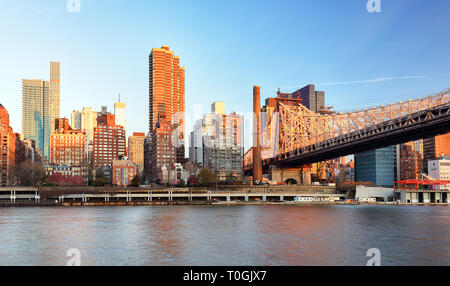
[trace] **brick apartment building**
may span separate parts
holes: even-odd
[[[79,166],[85,163],[86,149],[86,134],[82,131],[72,129],[67,118],[59,118],[55,120],[54,132],[51,134],[50,145],[50,163],[53,165],[58,165]]]

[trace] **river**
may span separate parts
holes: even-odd
[[[0,208],[0,265],[65,265],[69,259],[66,255],[69,248],[79,249],[81,265],[283,265],[365,265],[370,257],[366,256],[368,249],[376,248],[380,251],[381,265],[450,265],[450,208],[429,206],[306,206],[284,205],[248,205],[230,206],[141,206],[127,207],[72,207]]]

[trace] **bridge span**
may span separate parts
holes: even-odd
[[[450,132],[450,89],[436,95],[398,103],[350,113],[330,114],[326,115],[313,113],[303,106],[279,104],[279,130],[278,155],[271,158],[262,158],[262,169],[267,172],[271,165],[278,167],[287,167],[300,166],[336,158],[361,152],[380,148],[438,135]],[[244,171],[251,174],[253,165],[252,150],[248,150],[243,159]]]

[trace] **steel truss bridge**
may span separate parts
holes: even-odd
[[[275,165],[281,167],[298,166],[332,159],[360,152],[381,148],[450,132],[450,89],[438,94],[414,100],[381,106],[354,112],[329,114],[318,114],[311,111],[302,105],[293,105],[279,104],[279,130],[278,155],[272,158],[263,159],[263,167],[266,171],[269,165]],[[243,157],[243,163],[246,173],[252,169],[252,154],[251,149]]]

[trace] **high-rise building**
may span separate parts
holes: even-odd
[[[148,182],[152,181],[152,169],[151,165],[152,155],[152,146],[151,139],[152,133],[148,133],[144,140],[144,175],[146,179]]]
[[[136,164],[138,169],[139,173],[142,173],[144,168],[144,145],[145,137],[146,139],[145,133],[134,132],[133,135],[128,138],[128,156],[130,160]]]
[[[219,114],[225,114],[225,103],[223,102],[213,102],[211,106],[211,112]]]
[[[94,170],[105,165],[111,165],[113,160],[119,159],[119,156],[125,156],[125,144],[126,139],[125,135],[125,131],[123,127],[115,124],[115,116],[112,114],[103,114],[97,118],[97,127],[94,128],[93,151],[93,162]]]
[[[324,91],[316,91],[315,89],[315,85],[310,84],[292,93],[292,97],[295,98],[299,98],[302,100],[302,104],[310,110],[316,113],[319,113],[319,111],[325,108],[325,95]]]
[[[438,159],[446,156],[450,156],[450,133],[446,134],[424,139],[423,140],[423,150],[424,162],[425,172],[428,173],[428,161]]]
[[[215,173],[217,181],[231,181],[241,179],[242,175],[242,168],[241,159],[244,153],[243,136],[244,128],[243,116],[239,115],[235,113],[225,114],[225,103],[212,103],[211,109],[211,113],[205,114],[202,120],[197,121],[191,134],[190,161],[203,167],[211,170]]]
[[[180,66],[179,56],[174,55],[174,51],[170,51],[168,46],[163,46],[160,48],[153,48],[149,58],[149,132],[152,132],[160,118],[163,118],[174,125],[180,125],[184,120],[184,115],[174,121],[173,115],[185,111],[185,68]]]
[[[414,142],[409,142],[401,145],[400,150],[400,180],[415,179],[415,180],[420,179],[423,171],[423,158],[420,152],[415,150],[415,146]]]
[[[127,121],[126,117],[125,108],[126,106],[124,102],[120,102],[120,99],[119,102],[115,102],[114,107],[114,112],[116,120],[116,125],[120,125],[121,126],[126,130]]]
[[[154,146],[156,143],[152,141],[153,137],[157,136],[158,132],[153,132],[160,121],[164,123],[159,124],[160,133],[162,129],[166,130],[169,123],[171,131],[176,133],[171,142],[176,149],[175,156],[175,162],[184,162],[184,127],[185,95],[185,71],[184,67],[180,67],[180,60],[168,46],[163,46],[160,48],[153,48],[149,56],[149,142],[149,146]],[[144,157],[146,153],[152,157],[143,159],[150,164],[155,161],[151,159],[160,155],[148,152],[144,152]],[[159,166],[150,166],[151,174],[155,175]],[[156,152],[161,152],[157,148]]]
[[[39,147],[43,155],[47,159],[49,159],[50,137],[50,108],[49,101],[50,103],[49,90],[49,82],[40,80],[28,80],[24,79],[22,82],[22,126],[24,137],[35,141],[37,146]]]
[[[16,136],[12,128],[9,124],[9,114],[2,104],[0,104],[0,187],[7,186],[12,184],[14,179],[14,171],[16,164]]]
[[[203,119],[199,119],[195,122],[193,130],[190,135],[189,156],[189,161],[194,164],[196,165],[203,166],[203,133],[204,135],[203,126]]]
[[[80,167],[85,164],[86,154],[86,134],[82,131],[72,129],[67,118],[60,118],[55,120],[55,126],[54,131],[51,135],[50,148],[50,163],[54,165],[59,165],[76,166]]]
[[[60,62],[50,62],[50,84],[49,97],[50,119],[51,131],[53,131],[55,126],[55,120],[60,118]]]
[[[82,111],[75,110],[72,112],[71,119],[71,123],[73,128],[85,132],[87,140],[87,144],[92,144],[94,128],[97,126],[97,117],[99,112],[93,110],[89,107],[83,107]]]
[[[396,146],[387,147],[355,154],[355,171],[356,181],[363,182],[370,182],[379,186],[390,187],[394,186],[394,182],[397,178],[396,173],[397,164],[396,161],[397,155],[396,150]]]

